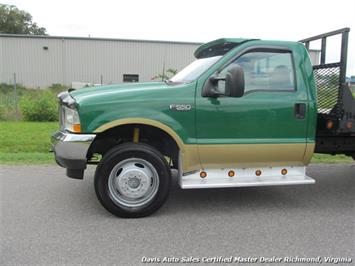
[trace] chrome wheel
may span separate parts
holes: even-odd
[[[112,170],[109,176],[108,181],[109,196],[115,204],[130,207],[142,207],[149,203],[154,197],[157,194],[159,186],[159,177],[157,172],[153,165],[144,159],[136,158],[129,158],[118,163]]]

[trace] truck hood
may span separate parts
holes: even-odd
[[[164,82],[148,82],[146,83],[129,83],[101,86],[91,87],[79,89],[74,91],[70,92],[70,94],[75,100],[79,104],[84,101],[89,101],[95,99],[95,101],[99,101],[101,99],[109,99],[114,100],[121,96],[126,95],[137,96],[148,93],[152,91],[166,89],[172,87]]]

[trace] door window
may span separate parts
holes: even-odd
[[[230,67],[237,65],[243,68],[245,83],[245,92],[256,91],[295,91],[295,78],[292,58],[292,54],[289,52],[252,51],[242,55],[220,72],[219,76],[224,77]],[[224,92],[226,83],[222,82],[217,86],[221,92]]]

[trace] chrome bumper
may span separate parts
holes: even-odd
[[[56,162],[61,166],[67,169],[67,176],[72,178],[83,179],[83,173],[86,168],[87,162],[87,154],[90,146],[92,142],[96,136],[95,134],[74,134],[62,131],[58,131],[52,135],[51,139],[52,145],[52,150],[54,151],[55,155]]]

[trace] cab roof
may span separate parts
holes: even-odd
[[[195,52],[194,51],[194,55],[197,59],[202,58],[204,58],[214,56],[223,55],[231,50],[237,46],[248,41],[255,40],[255,39],[233,38],[222,38],[204,44],[197,48]]]

